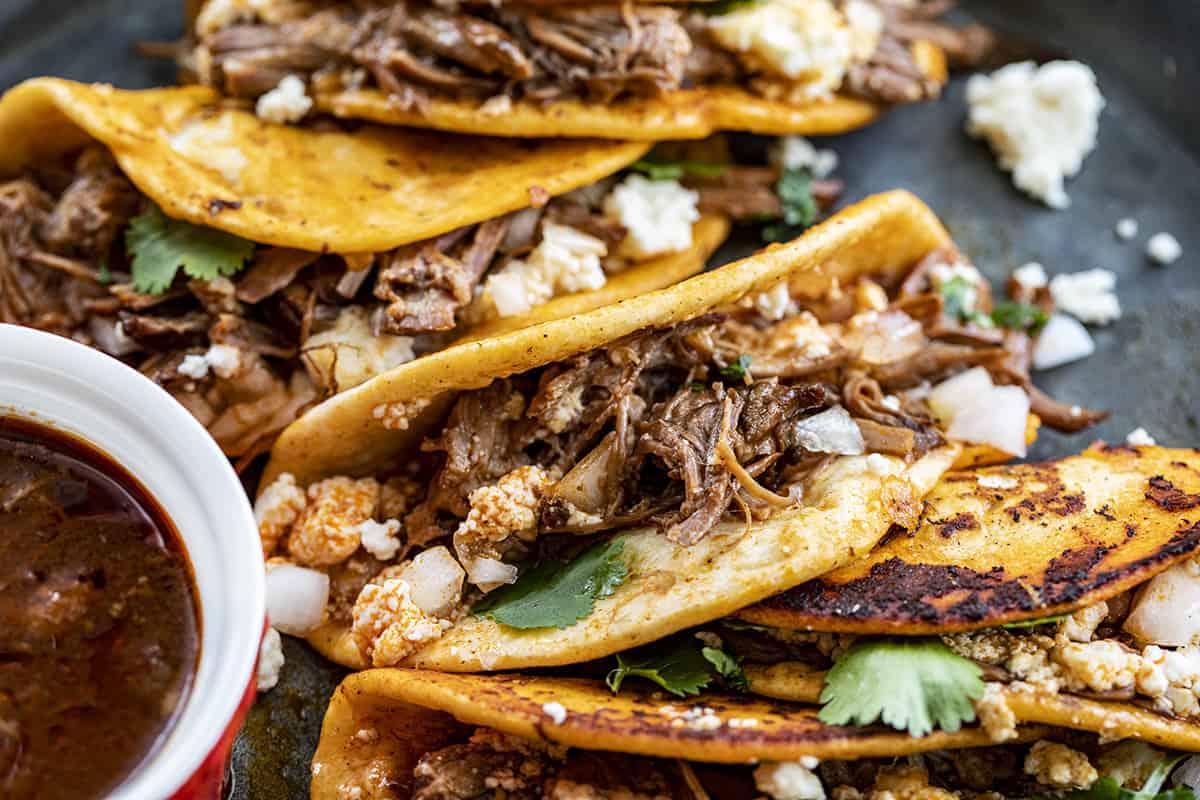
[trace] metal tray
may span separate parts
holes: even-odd
[[[1073,203],[1068,210],[1050,211],[1019,194],[994,164],[987,147],[963,135],[964,80],[956,79],[938,104],[899,109],[868,130],[821,141],[839,153],[847,200],[894,187],[908,188],[926,200],[944,219],[959,243],[994,283],[1002,283],[1011,269],[1034,259],[1052,273],[1102,267],[1116,271],[1124,316],[1110,327],[1094,330],[1098,352],[1089,359],[1039,375],[1038,384],[1061,399],[1110,409],[1114,415],[1096,429],[1072,436],[1044,432],[1030,456],[1043,459],[1075,452],[1097,437],[1120,441],[1133,427],[1144,426],[1162,443],[1200,445],[1200,160],[1200,57],[1192,47],[1200,27],[1200,5],[1188,0],[1090,2],[1086,0],[1011,0],[1005,3],[963,2],[963,12],[1045,52],[1083,60],[1095,69],[1108,104],[1101,125],[1099,146],[1068,188]],[[113,0],[79,3],[74,0],[0,0],[0,90],[34,75],[49,74],[134,88],[171,83],[171,65],[136,57],[132,42],[177,38],[182,27],[182,0]],[[297,641],[285,639],[286,664],[280,685],[259,699],[234,750],[229,796],[271,800],[307,796],[308,763],[316,743],[325,704],[342,673]],[[1183,245],[1185,257],[1170,267],[1153,266],[1144,255],[1144,239],[1157,231],[1171,231]],[[1128,215],[1138,220],[1142,232],[1133,243],[1116,240],[1113,223]],[[757,243],[747,235],[722,248],[714,264],[749,252]]]

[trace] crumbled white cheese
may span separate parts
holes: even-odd
[[[1155,233],[1147,242],[1146,249],[1147,256],[1156,263],[1164,265],[1175,263],[1182,255],[1182,247],[1176,238],[1168,232]]]
[[[242,353],[237,347],[228,345],[215,344],[210,346],[204,357],[212,370],[219,378],[228,379],[234,377],[241,368],[242,360]]]
[[[256,687],[258,692],[265,692],[275,687],[279,680],[281,669],[286,661],[282,649],[280,633],[273,628],[268,628],[261,644],[256,676]]]
[[[560,703],[551,701],[542,705],[542,710],[551,720],[556,725],[561,725],[565,722],[568,713],[565,707]]]
[[[1087,330],[1079,321],[1062,314],[1054,314],[1040,332],[1035,343],[1032,354],[1032,364],[1035,369],[1042,370],[1052,368],[1088,357],[1095,352],[1095,344]]]
[[[818,776],[802,761],[769,762],[760,766],[753,772],[756,788],[764,793],[774,800],[824,800],[826,794]]]
[[[1103,269],[1092,269],[1075,273],[1057,275],[1050,281],[1049,288],[1057,308],[1088,324],[1105,325],[1121,317],[1121,308],[1115,291],[1116,277],[1112,271]]]
[[[455,551],[471,582],[486,592],[516,580],[516,569],[500,561],[501,545],[513,538],[529,540],[536,534],[539,507],[542,499],[554,485],[553,477],[538,466],[522,466],[504,475],[493,485],[484,485],[469,493],[470,510],[454,534]]]
[[[1013,280],[1026,290],[1034,291],[1048,286],[1048,276],[1043,266],[1036,262],[1030,262],[1014,270],[1012,274]]]
[[[818,149],[808,139],[798,136],[786,136],[780,138],[772,152],[772,161],[779,167],[785,169],[807,169],[817,179],[828,177],[835,171],[839,162],[836,152],[830,149]]]
[[[307,94],[305,81],[297,75],[288,75],[281,79],[277,86],[258,98],[255,109],[256,115],[263,120],[279,124],[293,123],[301,120],[313,108],[313,100]]]
[[[294,475],[284,472],[260,493],[254,504],[254,513],[263,547],[264,554],[268,556],[273,552],[278,542],[305,509],[306,505],[306,498],[304,490],[297,486]]]
[[[1115,232],[1118,238],[1124,241],[1130,240],[1137,236],[1139,229],[1138,223],[1135,219],[1126,217],[1119,220],[1115,226]]]
[[[485,116],[501,116],[511,112],[513,105],[511,96],[504,94],[500,94],[487,99],[479,108],[479,113]]]
[[[1024,773],[1034,776],[1038,783],[1060,789],[1087,789],[1099,778],[1097,771],[1090,763],[1086,754],[1059,743],[1044,740],[1036,742],[1027,755],[1024,765]]]
[[[881,405],[891,411],[896,412],[901,411],[902,405],[899,396],[889,394],[884,396],[881,401]]]
[[[659,254],[684,251],[692,246],[692,226],[700,217],[698,206],[699,194],[674,180],[651,180],[637,173],[628,176],[609,193],[604,202],[604,212],[606,216],[619,222],[628,233],[620,246],[620,253],[631,260],[643,260]]]
[[[394,558],[401,546],[399,535],[401,524],[399,520],[393,519],[380,523],[371,518],[362,522],[359,526],[359,531],[362,546],[373,556],[382,561],[388,561]]]
[[[986,285],[986,280],[976,267],[961,260],[957,260],[952,263],[940,263],[933,266],[930,270],[929,275],[933,287],[938,290],[947,283],[956,279],[964,281],[968,284],[968,288],[963,291],[961,297],[962,310],[968,314],[976,310],[980,287]]]
[[[769,289],[758,294],[754,300],[755,308],[766,318],[775,321],[782,320],[788,313],[792,305],[788,282],[784,280],[777,283]]]
[[[602,240],[566,225],[547,223],[542,227],[542,239],[525,260],[513,260],[489,276],[485,283],[484,294],[489,296],[499,316],[506,317],[524,313],[560,294],[599,289],[605,285],[607,278],[600,259],[607,254],[607,247]]]
[[[1063,180],[1078,173],[1085,157],[1096,147],[1099,116],[1105,102],[1097,86],[1095,75],[1089,67],[1076,61],[1053,61],[1041,66],[1029,61],[1005,66],[990,75],[972,75],[967,84],[968,119],[967,131],[973,136],[987,139],[1004,170],[1011,171],[1014,185],[1053,208],[1066,208],[1069,203]]]
[[[883,476],[894,474],[900,470],[897,464],[886,456],[876,453],[872,453],[867,456],[867,466],[870,471],[876,475]]]
[[[302,348],[305,366],[314,382],[335,392],[344,391],[360,384],[375,376],[414,359],[413,338],[374,332],[366,309],[359,306],[348,306],[340,311],[332,328],[309,336]]]
[[[871,22],[856,12],[856,21],[863,26],[860,35],[865,41],[857,41],[850,23],[829,0],[773,0],[773,2],[747,4],[727,13],[709,17],[708,29],[715,41],[725,49],[735,52],[751,69],[787,79],[803,88],[803,95],[811,98],[827,96],[840,86],[857,50],[875,48],[869,40]]]
[[[209,363],[203,354],[187,354],[177,369],[177,373],[196,380],[201,380],[207,377],[209,373]]]
[[[324,621],[330,590],[330,580],[328,574],[320,570],[306,568],[275,557],[266,563],[266,611],[271,626],[284,633],[296,636],[303,636],[315,629]]]
[[[1128,445],[1137,446],[1152,446],[1156,445],[1156,440],[1148,433],[1144,427],[1137,427],[1126,435],[1125,440]]]
[[[982,487],[996,489],[1011,489],[1016,488],[1019,484],[1018,480],[1007,476],[999,475],[990,475],[982,474],[977,477],[977,483]]]
[[[440,637],[452,623],[426,614],[411,600],[409,584],[404,579],[390,578],[379,584],[368,583],[359,594],[354,607],[351,633],[361,654],[377,667],[393,666],[427,643]]]

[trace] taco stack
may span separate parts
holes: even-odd
[[[959,59],[977,58],[990,41],[978,29],[960,33],[933,21],[945,4],[860,0],[760,0],[682,4],[621,2],[574,4],[527,2],[322,2],[210,0],[196,14],[184,71],[230,96],[255,100],[260,114],[295,122],[313,110],[377,122],[504,136],[591,136],[649,140],[700,138],[722,129],[774,134],[831,134],[866,125],[889,105],[936,98],[946,79],[946,47]]]
[[[248,458],[267,449],[276,434],[307,406],[453,340],[576,313],[667,285],[698,271],[727,234],[728,222],[711,190],[622,171],[647,153],[647,144],[593,141],[509,141],[366,127],[350,132],[328,125],[307,129],[274,125],[223,104],[213,91],[199,87],[131,92],[42,78],[12,89],[0,103],[0,176],[5,221],[0,233],[0,322],[33,326],[75,338],[123,359],[160,383],[202,421],[229,455]]]
[[[304,619],[284,623],[335,660],[352,667],[401,665],[467,672],[558,666],[601,658],[734,613],[864,556],[895,525],[915,525],[923,497],[957,458],[984,462],[1023,454],[1037,411],[1057,419],[1056,403],[1026,386],[1028,335],[947,314],[941,286],[972,275],[975,316],[990,308],[984,281],[965,263],[932,213],[909,194],[898,192],[872,197],[811,230],[799,239],[662,290],[584,314],[462,344],[391,370],[311,410],[282,434],[268,462],[257,507],[269,570],[316,589]],[[959,396],[936,416],[926,397]],[[1079,428],[1098,415],[1082,410],[1065,418]]]

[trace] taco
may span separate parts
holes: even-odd
[[[155,379],[203,421],[229,455],[247,458],[266,449],[278,432],[308,405],[484,326],[512,328],[602,305],[665,285],[697,272],[726,235],[729,226],[706,193],[636,174],[616,175],[646,153],[646,145],[592,141],[517,142],[365,127],[349,133],[330,126],[307,129],[266,124],[251,114],[223,106],[213,91],[199,87],[133,92],[41,78],[12,89],[0,102],[0,208],[0,321],[51,330],[105,350]]]
[[[722,129],[771,134],[836,134],[868,124],[888,106],[936,98],[946,80],[945,53],[932,39],[964,58],[977,57],[991,39],[977,27],[961,33],[933,21],[945,4],[871,0],[762,0],[685,4],[614,2],[589,4],[466,2],[449,6],[428,0],[378,2],[209,0],[197,14],[184,61],[185,74],[230,96],[254,100],[259,114],[278,121],[296,121],[313,111],[390,124],[513,137],[599,137],[649,140],[702,138]]]
[[[871,197],[786,244],[662,290],[580,315],[462,344],[392,370],[311,410],[281,435],[266,469],[257,508],[265,554],[283,592],[300,585],[312,588],[302,616],[293,604],[274,620],[287,632],[303,632],[323,653],[351,667],[405,664],[455,672],[565,665],[599,658],[732,613],[864,556],[894,524],[914,525],[921,500],[969,440],[1023,456],[1029,411],[1054,402],[1027,389],[1027,332],[983,326],[991,302],[984,279],[962,260],[931,211],[906,192]],[[956,396],[935,417],[926,397]],[[1072,423],[1097,418],[1082,409]]]
[[[1173,753],[1134,739],[1117,743],[1093,735],[1044,725],[1022,726],[1011,740],[997,745],[976,727],[915,737],[882,728],[839,727],[820,722],[815,708],[719,692],[678,700],[643,687],[624,689],[615,697],[597,680],[507,675],[463,675],[392,669],[361,672],[347,678],[332,696],[312,765],[311,797],[315,800],[355,797],[364,800],[566,800],[570,798],[623,798],[627,800],[847,800],[956,800],[960,798],[1087,797],[1156,797],[1181,759]],[[1163,797],[1191,800],[1190,788]]]

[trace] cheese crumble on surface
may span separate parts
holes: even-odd
[[[288,75],[281,79],[276,87],[259,97],[256,103],[255,112],[259,118],[272,123],[282,124],[298,122],[306,116],[313,107],[313,101],[307,94],[307,88],[303,79],[296,75]]]
[[[1013,280],[1026,290],[1035,291],[1047,286],[1049,280],[1043,265],[1037,262],[1029,262],[1015,270],[1012,274]]]
[[[279,680],[281,670],[285,662],[285,657],[283,653],[280,634],[273,628],[268,628],[261,644],[256,676],[256,687],[258,692],[265,692],[275,687]]]
[[[360,524],[358,530],[362,546],[373,556],[382,561],[389,561],[395,557],[401,546],[399,535],[401,524],[399,520],[391,519],[383,523],[379,523],[372,519],[368,519]]]
[[[773,162],[782,169],[808,169],[814,178],[820,179],[828,177],[837,169],[839,158],[835,151],[828,149],[818,149],[806,138],[799,136],[784,136],[779,139],[771,154]]]
[[[1136,220],[1132,218],[1122,218],[1116,224],[1114,229],[1118,238],[1124,241],[1130,240],[1137,236],[1139,230],[1139,226]]]
[[[307,493],[308,504],[293,526],[287,544],[288,553],[299,563],[308,566],[327,566],[340,563],[350,557],[360,545],[359,525],[372,517],[378,502],[380,490],[378,482],[371,478],[355,480],[345,477],[333,477],[309,486]]]
[[[1146,249],[1147,256],[1156,263],[1166,265],[1176,262],[1182,255],[1182,247],[1176,238],[1169,233],[1162,232],[1152,235],[1147,242]]]
[[[543,225],[541,241],[524,260],[514,259],[487,278],[483,290],[490,299],[500,317],[507,317],[524,313],[562,294],[602,288],[608,280],[600,259],[608,254],[607,246],[602,240],[569,226],[551,223]]]
[[[773,800],[824,800],[826,794],[819,778],[812,770],[817,767],[816,759],[807,758],[802,760],[766,763],[755,769],[753,775],[757,789],[765,793]]]
[[[1103,269],[1092,269],[1080,272],[1057,274],[1050,280],[1049,288],[1056,307],[1087,324],[1106,325],[1121,317],[1121,307],[1115,291],[1116,275],[1112,271]]]
[[[1010,171],[1016,187],[1056,209],[1068,207],[1069,200],[1063,181],[1079,172],[1086,157],[1096,147],[1099,117],[1105,102],[1097,86],[1095,74],[1088,66],[1076,61],[1053,61],[1040,66],[1030,61],[1007,65],[989,75],[972,75],[967,84],[968,118],[966,128],[970,136],[987,139],[1003,170]]]
[[[451,622],[428,615],[418,607],[411,597],[409,584],[404,579],[390,578],[379,584],[367,584],[361,591],[354,606],[351,633],[361,653],[376,667],[393,666],[427,643],[440,637]]]
[[[1143,445],[1154,445],[1158,444],[1145,428],[1137,427],[1130,431],[1125,437],[1125,444],[1130,444],[1136,447]]]
[[[254,513],[265,556],[269,556],[274,550],[283,534],[287,531],[305,509],[306,499],[304,490],[297,486],[294,476],[289,473],[282,473],[268,486],[261,492],[254,505]]]
[[[604,214],[622,225],[628,233],[619,250],[621,255],[635,261],[661,254],[684,251],[692,246],[692,225],[701,217],[698,208],[699,194],[674,180],[651,180],[640,174],[631,174],[610,192],[604,202]]]
[[[1023,772],[1034,777],[1039,784],[1061,789],[1086,789],[1096,782],[1099,776],[1096,769],[1091,765],[1086,755],[1059,743],[1043,740],[1035,743],[1026,757]]]
[[[562,725],[566,720],[568,713],[566,709],[561,703],[555,702],[549,702],[542,705],[542,710],[551,720],[555,725]]]

